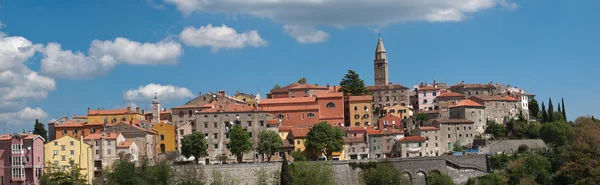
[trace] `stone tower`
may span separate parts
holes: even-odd
[[[161,113],[160,103],[155,92],[155,96],[152,103],[152,124],[156,124],[160,123],[160,111]]]
[[[387,85],[388,83],[388,62],[385,49],[382,41],[381,37],[379,37],[376,49],[374,61],[374,74],[375,84],[376,86],[383,85]]]

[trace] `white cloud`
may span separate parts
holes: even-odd
[[[130,89],[124,93],[123,97],[125,101],[130,102],[142,102],[146,104],[151,103],[156,93],[157,98],[161,101],[166,101],[182,99],[189,98],[193,98],[194,96],[192,92],[187,88],[169,85],[164,85],[151,83],[144,86],[139,86],[138,89]]]
[[[329,36],[329,34],[321,30],[318,30],[311,26],[306,26],[308,27],[303,26],[293,25],[284,25],[284,32],[289,35],[295,38],[297,42],[306,44],[311,43],[315,43],[324,42],[328,40]]]
[[[152,8],[159,9],[164,9],[165,7],[164,5],[156,3],[154,0],[146,0],[146,1]]]
[[[201,27],[197,29],[193,27],[186,27],[179,35],[180,40],[187,45],[198,47],[212,47],[212,51],[215,52],[222,48],[233,48],[256,47],[265,46],[268,44],[267,41],[262,38],[256,30],[246,31],[248,32],[238,33],[235,29],[225,26],[227,25],[218,26],[214,26],[210,24],[209,25]]]
[[[38,51],[44,54],[44,58],[41,61],[41,69],[42,73],[54,76],[78,79],[86,79],[106,74],[114,68],[118,63],[151,65],[166,64],[172,64],[176,63],[178,58],[182,55],[183,51],[180,44],[173,41],[167,40],[156,43],[143,43],[127,40],[129,39],[119,37],[112,41],[102,41],[96,40],[92,41],[89,51],[89,55],[79,52],[73,52],[70,50],[62,50],[61,45],[57,43],[48,43],[45,47],[41,46],[36,47]]]
[[[166,3],[175,5],[177,9],[187,15],[194,12],[200,12],[221,13],[229,15],[242,14],[250,15],[261,18],[267,18],[287,24],[326,25],[332,26],[339,25],[386,25],[406,21],[460,21],[465,19],[470,14],[500,6],[505,8],[514,10],[518,7],[516,3],[510,2],[507,0],[367,0],[369,1],[361,0],[164,0]]]
[[[30,125],[32,126],[36,119],[40,119],[41,120],[45,119],[49,116],[48,115],[45,111],[40,108],[34,108],[26,107],[21,110],[17,112],[1,113],[0,114],[0,123],[6,123],[7,125],[18,126],[26,125]]]

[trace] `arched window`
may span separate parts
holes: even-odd
[[[329,108],[334,108],[337,106],[332,102],[330,102],[326,104],[326,107]]]
[[[359,114],[355,114],[354,117],[355,119],[359,119],[360,117],[360,115]]]
[[[282,114],[277,114],[276,117],[280,119],[283,119],[284,117],[284,115]]]
[[[475,114],[475,112],[473,110],[471,115],[474,116]]]
[[[395,113],[395,110],[394,109],[390,109],[389,113]]]
[[[364,114],[363,118],[368,119],[369,117],[369,115],[368,114]]]
[[[189,116],[192,116],[192,110],[189,110]]]
[[[184,114],[182,110],[181,112],[180,110],[179,115],[180,118],[184,116]]]
[[[314,113],[308,113],[307,116],[309,118],[311,118],[315,116]]]

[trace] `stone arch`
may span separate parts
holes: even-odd
[[[428,172],[430,173],[427,174],[433,174],[434,173],[438,174],[442,174],[438,169],[434,169]]]
[[[421,169],[416,172],[413,180],[413,184],[426,184],[427,180],[427,173],[423,170]]]
[[[403,171],[401,174],[402,178],[403,178],[407,180],[412,184],[414,184],[413,182],[412,175],[407,171]]]

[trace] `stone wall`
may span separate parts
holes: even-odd
[[[410,177],[414,185],[425,185],[426,176],[432,171],[437,171],[441,173],[445,173],[451,176],[457,184],[464,184],[471,177],[476,177],[484,175],[487,171],[487,160],[486,155],[468,155],[464,156],[450,156],[428,157],[402,158],[386,160],[385,161],[391,162],[393,166],[401,171]],[[212,182],[212,172],[216,170],[224,174],[230,178],[234,178],[241,184],[252,185],[256,183],[258,176],[257,171],[264,170],[268,175],[280,171],[281,163],[257,163],[253,164],[237,164],[215,165],[193,165],[175,166],[176,169],[191,168],[203,169],[208,182]],[[340,185],[361,185],[362,181],[360,169],[353,170],[349,165],[350,162],[368,162],[366,159],[359,161],[333,161],[330,163],[336,183]]]

